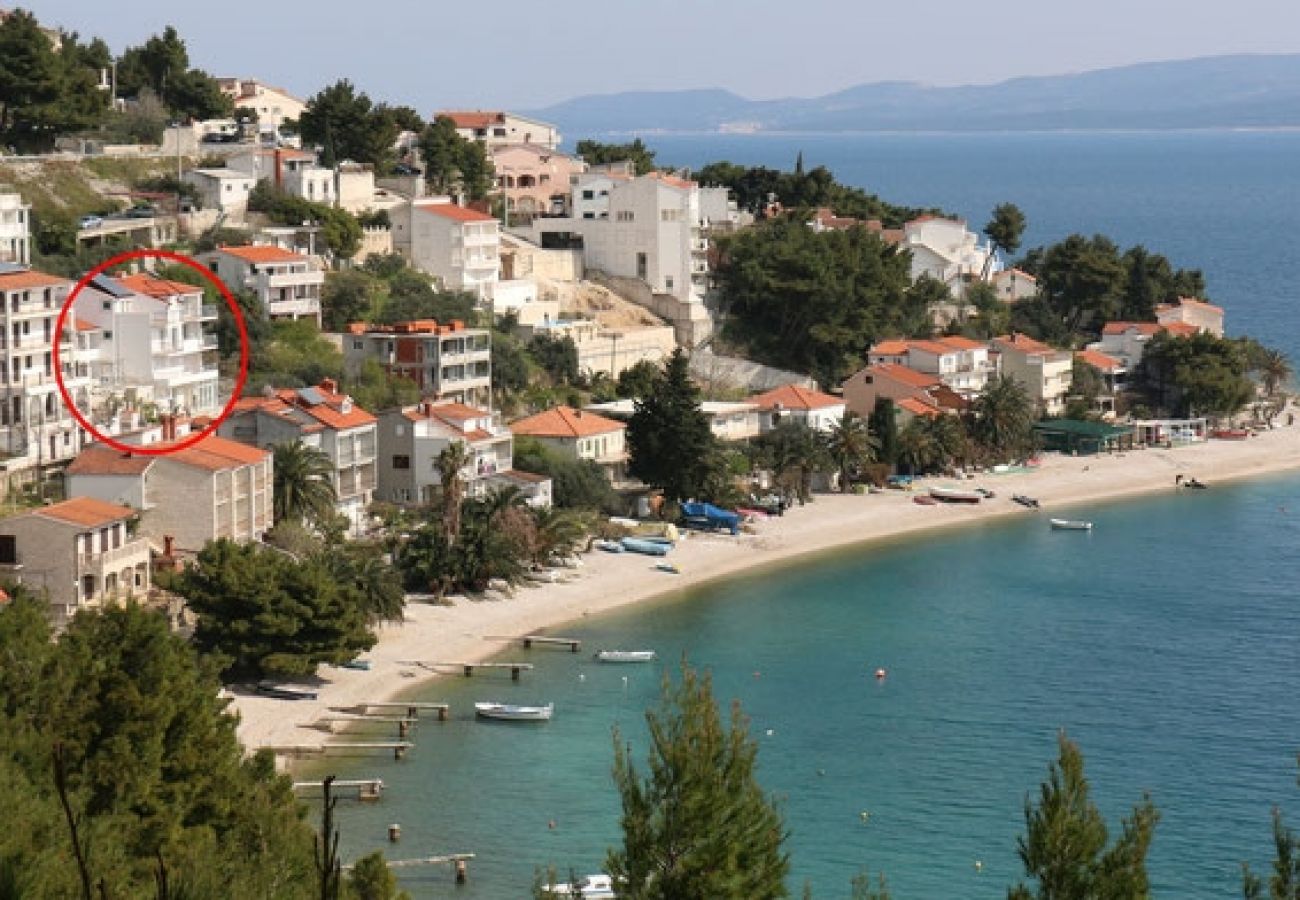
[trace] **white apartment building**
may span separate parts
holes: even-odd
[[[54,329],[62,306],[73,285],[69,280],[13,264],[0,262],[0,470],[12,472],[63,462],[78,454],[86,438],[59,395],[54,368]],[[64,385],[82,410],[89,406],[89,379],[73,372],[71,332],[66,331],[60,340]]]
[[[959,336],[949,336],[925,340],[889,340],[878,343],[868,351],[868,365],[900,365],[921,373],[937,377],[944,385],[966,398],[979,393],[997,372],[997,356],[991,353],[986,343]]]
[[[258,181],[265,179],[284,192],[310,201],[332,205],[337,201],[333,171],[317,165],[315,152],[282,148],[271,149],[254,149],[231,155],[227,161],[228,168],[243,172]]]
[[[1000,353],[1000,367],[1002,374],[1020,383],[1042,413],[1050,416],[1062,413],[1072,384],[1073,356],[1069,351],[1059,350],[1021,334],[1015,333],[1007,336],[996,337],[991,342],[992,348]]]
[[[357,374],[366,360],[373,360],[379,363],[389,375],[405,377],[417,385],[423,397],[456,401],[475,407],[490,406],[491,376],[491,333],[489,329],[468,328],[461,322],[439,323],[432,320],[417,320],[390,325],[353,324],[342,338],[345,363],[350,373]]]
[[[270,245],[222,246],[198,257],[233,290],[247,290],[254,293],[272,319],[314,319],[319,327],[321,317],[320,297],[325,278],[325,273],[312,257]]]
[[[436,277],[445,289],[466,291],[484,299],[489,298],[500,275],[500,223],[490,215],[452,203],[448,198],[430,198],[413,201],[402,209],[391,211],[393,248],[408,259],[414,267]]]
[[[914,282],[925,274],[946,285],[956,299],[964,295],[967,280],[981,278],[987,264],[992,272],[1002,268],[996,259],[990,262],[991,248],[980,245],[976,234],[968,230],[964,221],[926,215],[905,223],[900,248],[911,252],[911,277]]]
[[[448,117],[455,123],[457,132],[462,138],[484,142],[490,149],[496,146],[512,144],[536,144],[553,151],[560,145],[561,137],[555,125],[507,112],[474,110],[476,111],[439,111],[433,118]]]
[[[441,474],[437,462],[440,454],[453,443],[462,443],[468,451],[467,462],[461,473],[467,496],[479,498],[503,485],[499,477],[512,470],[513,435],[492,412],[458,403],[425,402],[410,408],[390,410],[380,414],[378,429],[379,458],[378,499],[402,505],[424,505],[433,502],[441,486]]]
[[[89,380],[92,409],[106,420],[110,409],[153,405],[159,413],[178,413],[191,416],[217,413],[223,404],[218,385],[217,339],[210,329],[217,318],[217,307],[204,303],[202,288],[141,273],[118,278],[99,276],[77,296],[73,309],[74,341],[71,358],[74,375]]]
[[[245,172],[226,168],[195,168],[184,173],[183,181],[195,187],[199,195],[199,201],[205,210],[215,210],[237,221],[242,221],[247,211],[249,198],[257,179]]]
[[[24,203],[20,195],[0,186],[0,263],[14,263],[26,266],[30,261],[30,206]]]
[[[260,131],[275,131],[287,120],[298,121],[306,107],[304,102],[281,88],[264,84],[255,79],[246,79],[231,77],[216,78],[220,90],[233,101],[235,107],[252,109],[257,115]]]

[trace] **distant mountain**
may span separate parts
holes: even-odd
[[[1260,127],[1300,127],[1300,54],[1222,56],[1143,64],[1066,75],[1018,78],[991,85],[933,87],[911,82],[882,82],[860,85],[820,97],[754,101],[721,89],[587,95],[529,113],[558,125],[571,140],[596,133],[675,131],[952,131],[1158,129]]]

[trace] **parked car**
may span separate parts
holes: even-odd
[[[101,227],[104,223],[103,217],[90,215],[91,216],[83,216],[79,221],[79,228],[83,230],[91,229]]]

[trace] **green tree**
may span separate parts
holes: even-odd
[[[908,474],[923,474],[931,471],[939,465],[941,451],[936,442],[936,436],[922,416],[916,416],[909,421],[899,433],[897,445],[897,463],[908,470]]]
[[[868,418],[869,431],[879,439],[878,460],[891,465],[897,462],[897,452],[898,433],[896,407],[891,399],[883,397],[878,397]]]
[[[567,509],[591,510],[608,513],[623,513],[622,505],[603,470],[595,461],[571,459],[549,450],[533,438],[519,438],[515,444],[514,466],[520,470],[546,476],[552,479],[552,499],[556,507]]]
[[[578,142],[575,149],[576,154],[589,165],[596,165],[627,161],[634,163],[636,175],[643,175],[655,170],[655,152],[647,147],[639,137],[626,144],[604,143],[589,139],[585,139]]]
[[[776,481],[785,496],[796,498],[803,504],[811,498],[811,488],[814,475],[827,470],[831,463],[825,442],[821,435],[804,422],[786,416],[778,421],[773,429],[760,437],[756,442],[763,460],[775,474]]]
[[[273,446],[273,492],[274,518],[276,522],[289,521],[322,525],[336,515],[337,494],[333,479],[334,467],[328,456],[321,450],[298,441],[277,444]]]
[[[127,97],[136,97],[147,88],[163,101],[175,116],[184,119],[207,119],[228,116],[233,112],[233,102],[221,93],[214,79],[202,71],[190,68],[186,44],[173,26],[167,26],[161,35],[151,36],[142,46],[127,48],[117,65],[117,82],[119,93]]]
[[[880,448],[880,443],[871,432],[867,421],[852,411],[847,411],[826,436],[827,449],[839,472],[841,492],[848,492],[851,488],[852,476],[864,465],[875,462]]]
[[[660,367],[649,360],[641,360],[632,366],[622,371],[618,376],[616,392],[619,397],[633,399],[646,396],[654,387],[656,379],[660,371]]]
[[[224,539],[209,543],[197,556],[197,562],[172,579],[170,586],[186,600],[198,619],[193,641],[202,652],[219,654],[228,677],[266,674],[295,676],[312,675],[320,663],[342,664],[373,645],[376,638],[368,629],[366,611],[358,607],[356,593],[341,586],[329,570],[315,560],[297,561],[282,553],[252,545],[239,545]]]
[[[424,129],[419,142],[420,154],[424,163],[426,181],[436,193],[447,194],[463,191],[470,200],[483,200],[491,190],[494,171],[483,144],[460,136],[452,119],[445,116],[439,116]]]
[[[376,321],[385,324],[423,319],[432,319],[445,323],[457,320],[469,323],[474,323],[476,301],[473,295],[466,292],[435,291],[430,277],[414,269],[404,268],[385,278],[389,296],[381,305]]]
[[[567,335],[556,338],[545,332],[536,332],[528,343],[527,350],[538,366],[550,376],[553,382],[558,385],[568,385],[577,383],[579,379],[579,360],[577,346],[571,337]]]
[[[999,253],[1012,254],[1019,249],[1026,222],[1023,212],[1014,203],[1003,203],[994,208],[990,221],[984,226],[983,233],[990,239],[990,252],[985,264],[982,279],[987,280],[995,255]]]
[[[1042,784],[1037,805],[1027,796],[1025,804],[1026,835],[1019,839],[1019,854],[1029,878],[1036,882],[1036,891],[1022,883],[1009,891],[1009,900],[1090,900],[1094,898],[1147,898],[1150,892],[1145,862],[1159,814],[1147,796],[1123,822],[1122,833],[1110,847],[1104,819],[1090,799],[1082,755],[1076,745],[1060,734],[1058,761],[1050,766],[1048,780]]]
[[[348,79],[341,79],[310,98],[297,124],[303,141],[322,148],[322,161],[328,168],[343,160],[372,164],[380,174],[386,173],[392,164],[393,147],[400,129],[390,112],[382,106],[376,106],[364,92],[359,92]]]
[[[7,140],[25,148],[34,148],[44,143],[41,133],[57,118],[57,106],[61,96],[60,63],[51,43],[32,14],[24,10],[16,10],[0,22],[0,131]]]
[[[1106,383],[1101,370],[1075,355],[1072,363],[1071,392],[1065,416],[1072,419],[1085,419],[1095,416],[1097,400],[1106,392]]]
[[[1036,416],[1033,404],[1023,384],[1008,376],[1001,375],[989,381],[972,404],[972,436],[990,458],[1000,461],[1021,458],[1031,451],[1033,444],[1033,424]]]
[[[304,222],[314,222],[321,227],[321,238],[329,252],[339,259],[348,259],[358,253],[362,237],[361,227],[356,218],[346,210],[321,203],[316,203],[288,194],[272,185],[268,180],[264,179],[255,186],[249,197],[249,209],[256,212],[262,212],[275,224],[299,226]]]
[[[397,882],[387,865],[382,851],[375,851],[357,860],[349,874],[347,882],[351,897],[357,900],[409,900],[409,895],[398,889]]]
[[[700,496],[709,473],[708,458],[714,451],[715,440],[701,406],[699,389],[689,377],[687,356],[679,347],[666,362],[650,394],[634,402],[634,412],[627,425],[626,438],[629,451],[629,473],[647,484],[662,490],[669,501],[678,501]]]
[[[646,713],[650,742],[646,775],[642,776],[634,764],[632,751],[616,729],[614,778],[622,800],[623,846],[609,850],[606,868],[620,886],[619,895],[630,900],[743,900],[785,897],[789,860],[783,848],[785,833],[780,812],[758,783],[755,772],[758,745],[748,736],[748,724],[737,703],[733,705],[729,726],[724,724],[713,695],[710,676],[701,676],[683,662],[677,686],[665,677],[659,710]]]
[[[1279,388],[1289,382],[1293,373],[1288,359],[1282,352],[1275,349],[1265,348],[1263,356],[1257,366],[1266,395],[1273,398],[1278,392]]]
[[[1085,328],[1090,332],[1098,332],[1102,323],[1116,318],[1121,306],[1124,269],[1116,246],[1110,239],[1096,234],[1090,239],[1076,234],[1047,249],[1036,274],[1042,295],[1051,309],[1071,333],[1077,333]]]
[[[1177,415],[1230,415],[1243,407],[1254,394],[1254,387],[1247,375],[1246,352],[1238,342],[1205,333],[1182,337],[1161,333],[1154,336],[1145,349],[1134,380],[1135,385],[1146,397],[1152,406],[1168,410]]]
[[[327,273],[321,296],[322,317],[325,330],[338,332],[345,330],[348,324],[355,322],[370,322],[376,311],[381,287],[377,279],[358,269]]]
[[[1274,845],[1273,873],[1268,882],[1268,900],[1300,900],[1300,838],[1285,824],[1280,808],[1274,807],[1272,814],[1272,826]],[[1249,866],[1243,862],[1243,895],[1246,900],[1265,900],[1263,880],[1252,872]]]
[[[461,531],[461,517],[465,486],[464,479],[464,471],[472,460],[472,453],[466,441],[453,440],[441,451],[435,461],[441,484],[441,497],[444,538],[448,545],[453,545]]]

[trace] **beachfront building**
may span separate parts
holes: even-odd
[[[993,349],[1000,353],[1000,367],[1002,374],[1015,380],[1024,387],[1030,399],[1042,414],[1053,416],[1063,412],[1072,381],[1072,356],[1069,351],[1059,350],[1019,333],[994,338],[991,342]]]
[[[1125,371],[1132,372],[1141,361],[1146,346],[1155,335],[1160,333],[1165,329],[1158,323],[1116,321],[1103,324],[1100,340],[1087,345],[1087,349],[1099,352],[1117,360]]]
[[[0,186],[0,264],[11,263],[26,265],[30,263],[30,207],[19,194],[4,186]]]
[[[337,512],[346,518],[354,531],[363,527],[367,508],[373,498],[377,483],[377,419],[338,391],[337,382],[324,378],[317,386],[298,389],[266,389],[261,396],[240,398],[229,418],[218,427],[218,435],[252,446],[270,450],[279,444],[300,442],[323,452],[331,462],[331,482],[335,488]]]
[[[313,257],[271,245],[221,246],[198,257],[234,291],[246,290],[253,293],[272,319],[311,319],[320,325],[321,317],[320,297],[325,278],[324,272]]]
[[[1113,396],[1116,392],[1124,389],[1129,371],[1119,359],[1097,350],[1089,349],[1079,350],[1073,353],[1074,360],[1093,367],[1100,373],[1106,388],[1106,393]]]
[[[500,275],[500,223],[491,215],[453,203],[444,197],[419,199],[391,211],[393,248],[415,267],[435,277],[446,290],[470,292],[482,299],[489,298]]]
[[[527,225],[533,218],[543,215],[563,215],[568,211],[571,181],[588,169],[585,162],[541,144],[520,143],[497,146],[491,154],[498,188],[505,199],[506,225]]]
[[[146,595],[151,586],[151,560],[149,544],[134,534],[135,509],[90,497],[79,497],[0,519],[0,574],[18,581],[34,591],[47,594],[56,624],[65,623],[77,610],[101,608],[126,598]]]
[[[151,406],[158,412],[191,416],[217,413],[224,404],[218,384],[217,340],[211,329],[218,318],[215,306],[205,303],[202,287],[158,278],[145,272],[118,277],[99,276],[77,296],[68,324],[72,327],[72,368],[77,377],[89,379],[93,410],[81,410],[101,418],[124,406],[138,409]]]
[[[991,261],[992,249],[979,244],[978,235],[968,229],[965,221],[929,215],[924,215],[905,223],[900,248],[911,253],[911,277],[914,282],[923,276],[929,276],[948,287],[955,299],[963,298],[968,281],[984,277],[986,266],[993,272],[1001,267],[994,257]]]
[[[459,135],[466,140],[475,140],[483,143],[494,153],[500,147],[513,145],[536,145],[551,151],[556,150],[562,139],[555,125],[504,111],[467,111],[445,110],[435,113],[434,118],[446,117],[452,120]]]
[[[629,481],[626,470],[628,457],[625,440],[626,425],[622,422],[593,413],[562,405],[515,421],[508,426],[515,437],[531,437],[544,446],[568,458],[594,461],[602,468],[612,484],[620,485]]]
[[[847,409],[864,418],[873,413],[879,399],[884,398],[913,414],[918,414],[923,409],[936,412],[955,411],[965,408],[967,402],[965,398],[945,385],[937,375],[924,373],[895,362],[877,362],[863,368],[846,380],[842,386],[843,399]]]
[[[702,412],[709,422],[711,432],[717,439],[725,441],[745,441],[761,435],[762,416],[758,405],[751,402],[705,401],[700,404]],[[585,409],[590,412],[624,421],[629,421],[635,410],[635,401],[631,399],[620,400],[589,404]]]
[[[424,398],[454,400],[471,406],[486,407],[490,404],[491,378],[491,333],[489,329],[467,328],[460,320],[442,324],[432,320],[416,320],[389,325],[352,324],[343,338],[344,362],[350,372],[357,373],[368,359],[378,362],[389,375],[407,378],[418,386]]]
[[[989,379],[997,374],[997,356],[991,353],[986,343],[960,336],[948,336],[924,340],[887,340],[874,345],[868,352],[868,365],[890,364],[905,366],[918,372],[936,377],[954,391],[965,396],[971,396],[983,390]]]
[[[989,281],[999,300],[1008,303],[1014,303],[1023,300],[1032,299],[1038,295],[1038,281],[1031,275],[1016,268],[1009,268],[994,272]]]
[[[440,454],[454,443],[463,445],[469,455],[460,475],[468,497],[481,498],[505,485],[501,477],[512,470],[513,436],[493,412],[453,402],[423,402],[415,406],[381,412],[378,424],[379,466],[378,499],[404,506],[427,505],[434,501],[441,487],[441,473],[437,465]],[[525,492],[531,503],[541,495],[540,483],[529,481]],[[548,483],[544,494],[548,504],[550,492]]]
[[[0,264],[0,471],[11,473],[28,472],[67,461],[79,452],[86,438],[59,396],[53,365],[54,332],[59,312],[74,284],[69,280],[15,264]],[[73,371],[71,332],[66,330],[59,338],[65,387],[81,409],[89,406],[89,379]]]
[[[214,435],[195,445],[163,455],[125,453],[99,443],[87,447],[65,471],[65,492],[71,496],[88,497],[135,509],[140,517],[139,532],[159,551],[167,547],[171,538],[176,548],[195,554],[209,541],[224,538],[239,542],[259,541],[273,523],[273,475],[271,453]]]
[[[1176,302],[1157,305],[1155,310],[1158,323],[1173,330],[1179,325],[1193,328],[1199,333],[1206,333],[1222,338],[1224,333],[1224,311],[1221,307],[1196,299],[1179,297]]]
[[[789,419],[799,422],[816,431],[827,432],[833,429],[844,416],[846,409],[845,400],[813,389],[787,384],[751,397],[748,402],[756,407],[759,413],[759,426],[762,433],[770,432],[779,422]]]

